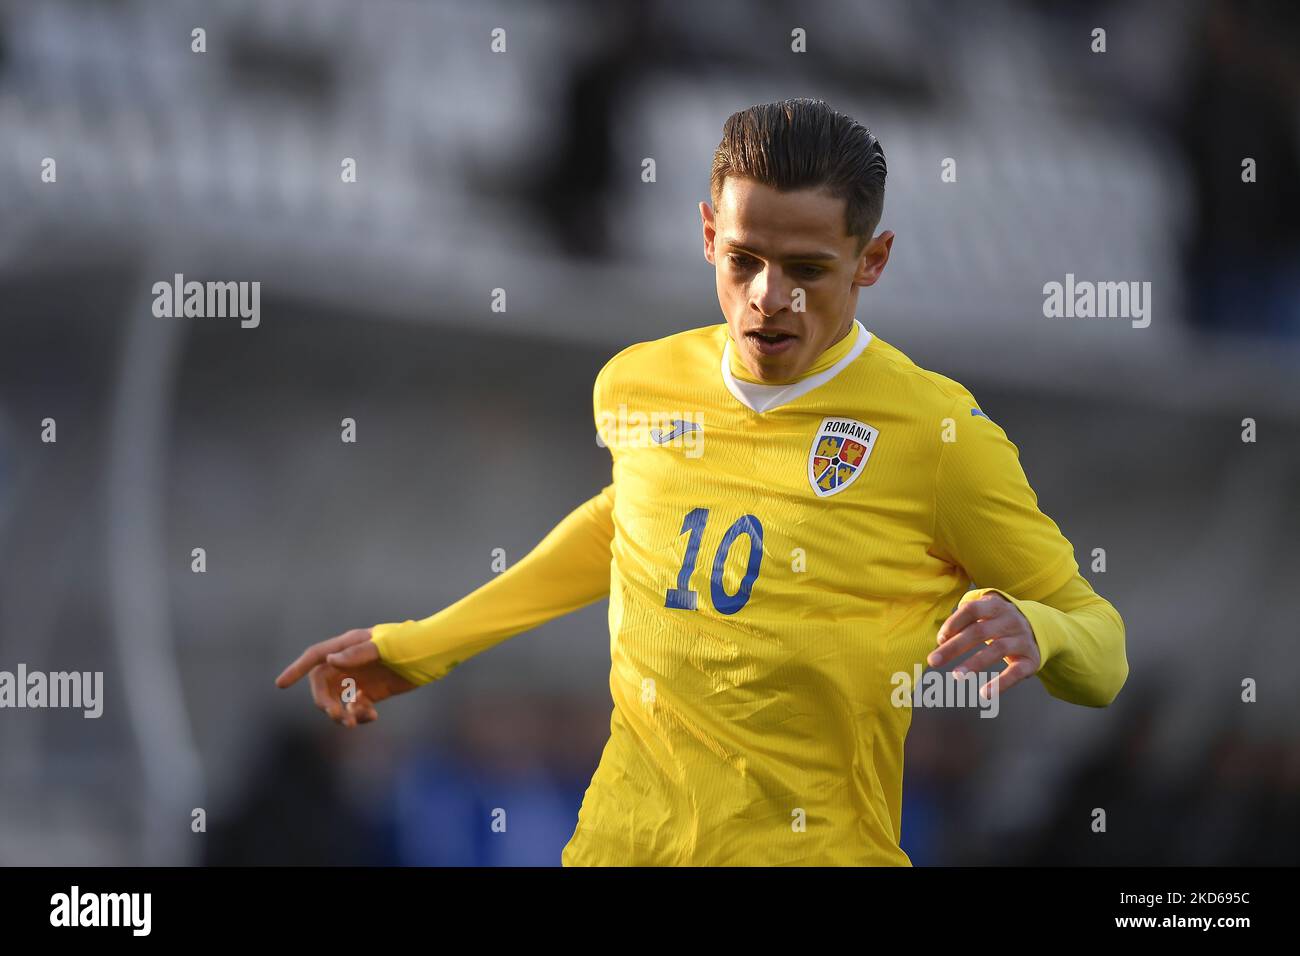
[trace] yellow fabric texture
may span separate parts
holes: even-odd
[[[1127,676],[1122,619],[1080,576],[1070,543],[1039,508],[1013,444],[962,385],[917,365],[878,337],[830,381],[761,414],[728,392],[718,368],[727,326],[715,325],[632,346],[610,360],[596,379],[592,410],[612,457],[612,483],[562,521],[528,556],[469,596],[424,620],[378,625],[373,635],[383,660],[417,684],[443,676],[456,664],[511,635],[609,595],[611,732],[562,858],[564,865],[911,865],[900,845],[903,748],[912,710],[891,704],[892,677],[924,666],[939,627],[958,604],[994,589],[1018,606],[1032,625],[1044,662],[1038,678],[1059,699],[1099,707],[1113,699]],[[874,430],[838,469],[841,486],[819,495],[813,470],[829,446],[822,428],[838,417]],[[609,423],[637,415],[663,422],[690,416],[700,433],[661,442],[633,429],[615,435]],[[703,440],[695,454],[685,438]]]
[[[372,628],[372,636],[386,665],[415,684],[424,684],[442,677],[458,664],[509,637],[597,601],[608,594],[610,575],[610,545],[612,533],[613,484],[572,511],[524,558],[465,597],[424,620],[381,624]]]

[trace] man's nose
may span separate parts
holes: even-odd
[[[773,316],[787,307],[789,298],[785,277],[771,267],[765,267],[755,279],[751,287],[751,305],[765,316]]]

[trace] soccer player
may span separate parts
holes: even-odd
[[[713,160],[710,203],[700,203],[705,258],[713,267],[724,322],[627,347],[606,363],[594,383],[594,421],[612,456],[612,482],[562,520],[530,554],[479,589],[430,617],[353,630],[311,647],[276,680],[283,687],[308,674],[316,705],[347,727],[376,720],[379,700],[442,678],[459,663],[510,636],[609,596],[611,731],[561,861],[566,865],[911,865],[899,843],[904,742],[912,711],[891,701],[897,675],[974,653],[963,665],[972,674],[1006,662],[982,693],[1000,693],[1034,675],[1060,700],[1099,708],[1111,703],[1127,677],[1123,619],[1080,575],[1071,544],[1038,506],[1013,444],[963,385],[923,368],[855,320],[859,290],[874,285],[889,260],[894,233],[874,234],[882,213],[887,164],[872,132],[820,101],[798,99],[751,107],[729,117]],[[356,680],[354,696],[340,699],[345,676]]]

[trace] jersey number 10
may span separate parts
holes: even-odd
[[[754,515],[746,514],[735,521],[726,532],[715,553],[710,580],[710,593],[712,604],[719,613],[730,615],[736,613],[748,602],[752,588],[759,575],[763,552],[762,544],[763,530],[760,522]],[[689,580],[696,567],[704,528],[708,518],[708,508],[694,508],[685,516],[680,534],[690,533],[682,565],[677,578],[677,586],[666,591],[665,607],[672,609],[697,610],[698,592],[689,589]],[[723,570],[732,545],[742,533],[749,537],[750,549],[746,571],[735,594],[727,594],[723,584]]]

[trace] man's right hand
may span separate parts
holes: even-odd
[[[381,661],[377,647],[371,640],[371,630],[367,628],[350,630],[331,639],[311,646],[276,678],[276,686],[287,688],[308,674],[312,697],[317,706],[337,722],[349,728],[378,719],[375,704],[389,697],[418,687],[390,669]],[[345,689],[344,681],[350,677],[356,685]]]

